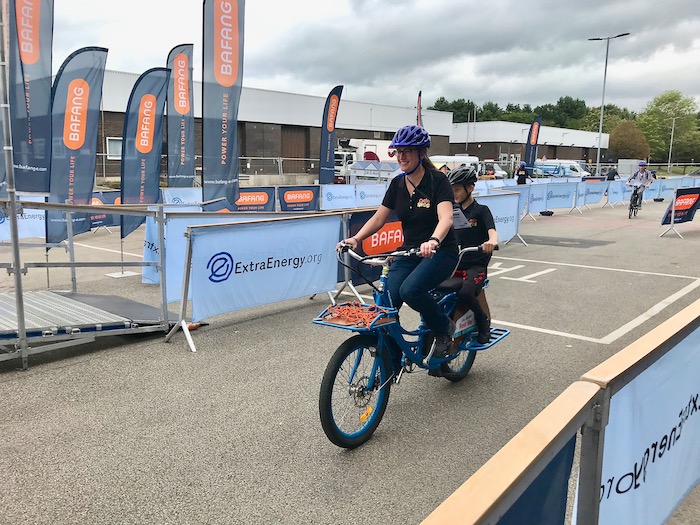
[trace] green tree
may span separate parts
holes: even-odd
[[[693,130],[680,137],[678,141],[674,138],[672,149],[672,160],[676,162],[684,162],[686,163],[693,162],[700,159],[700,130]]]
[[[500,120],[503,113],[503,111],[497,103],[490,101],[484,103],[481,109],[481,112],[478,113],[478,120],[483,121],[491,121]]]
[[[630,120],[624,120],[611,131],[609,141],[609,154],[615,158],[635,158],[644,159],[649,157],[650,147],[644,135],[639,129],[634,121]]]
[[[667,160],[672,130],[674,135],[674,146],[677,141],[683,144],[692,144],[692,138],[686,139],[685,135],[698,130],[697,104],[693,98],[684,96],[678,91],[667,91],[654,98],[639,115],[637,119],[638,127],[644,134],[651,148],[651,159],[659,161]]]

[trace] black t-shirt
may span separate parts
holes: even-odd
[[[488,230],[495,229],[495,223],[491,212],[489,208],[474,201],[465,210],[459,207],[454,211],[457,213],[461,212],[465,220],[463,221],[457,217],[454,222],[454,226],[458,241],[461,248],[478,246],[489,239]],[[487,266],[491,258],[491,254],[480,252],[466,252],[463,256],[459,266],[460,269],[464,269],[470,266],[477,265]]]
[[[516,171],[516,175],[518,180],[518,184],[525,184],[526,182],[527,172],[525,168],[521,167]]]
[[[426,170],[425,175],[411,196],[408,190],[405,176],[397,176],[392,180],[383,200],[382,205],[394,211],[402,224],[404,238],[403,249],[417,248],[432,236],[438,223],[437,205],[446,201],[454,204],[453,192],[446,176],[442,172]],[[454,231],[452,227],[440,245],[440,250],[448,250],[457,252],[457,243]]]

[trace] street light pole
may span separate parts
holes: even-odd
[[[671,164],[671,159],[673,140],[674,136],[675,124],[675,120],[680,117],[673,117],[671,118],[672,122],[672,128],[671,132],[669,149],[668,164],[667,171],[670,176]]]
[[[628,32],[613,36],[589,38],[588,41],[597,41],[606,40],[606,50],[604,71],[604,75],[602,97],[600,112],[599,130],[598,143],[596,165],[596,175],[600,175],[600,158],[602,135],[604,111],[605,91],[606,83],[609,48],[610,40],[630,35],[630,33]]]

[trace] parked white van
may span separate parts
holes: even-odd
[[[586,177],[592,175],[582,167],[582,161],[575,160],[547,159],[546,161],[536,160],[534,168],[534,175],[537,176],[564,177]]]

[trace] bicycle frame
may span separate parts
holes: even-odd
[[[426,336],[432,331],[427,327],[421,315],[421,322],[418,328],[414,330],[408,330],[401,326],[398,317],[398,310],[390,306],[390,301],[386,287],[391,261],[390,256],[405,256],[401,251],[386,255],[383,260],[377,260],[382,266],[382,272],[377,286],[373,291],[374,304],[384,309],[387,313],[378,315],[368,327],[344,326],[323,321],[330,307],[325,310],[312,322],[322,325],[345,329],[360,333],[372,333],[377,339],[379,348],[391,352],[390,340],[394,342],[402,354],[400,369],[408,365],[413,364],[425,369],[434,369],[451,360],[466,348],[471,341],[470,335],[476,331],[476,326],[468,327],[464,332],[465,337],[452,354],[440,358],[434,357],[429,353],[427,358],[423,353]],[[442,307],[446,315],[451,316],[454,312],[458,301],[457,292],[444,293],[433,289],[432,293],[436,296],[438,305]],[[352,255],[358,260],[363,260],[363,258]],[[407,337],[416,339],[409,341]],[[389,318],[392,321],[382,321]],[[365,304],[361,306],[371,306]]]

